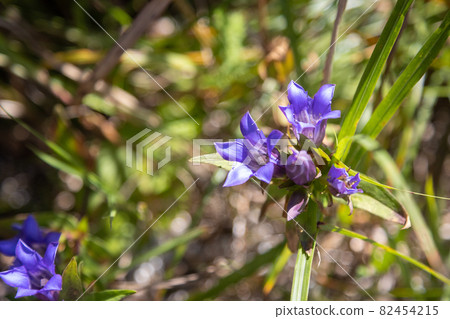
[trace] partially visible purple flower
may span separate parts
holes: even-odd
[[[279,130],[273,130],[266,138],[263,132],[259,130],[256,124],[248,112],[241,118],[240,126],[244,139],[240,139],[230,142],[221,142],[215,143],[216,150],[225,160],[237,162],[237,164],[231,169],[223,186],[226,187],[239,185],[244,183],[253,176],[269,184],[273,176],[280,176],[284,173],[284,169],[280,163],[280,152],[274,147],[283,135]]]
[[[0,272],[0,278],[9,286],[18,288],[16,298],[31,296],[35,296],[43,300],[49,300],[53,301],[58,300],[60,290],[62,289],[62,279],[61,275],[55,273],[55,258],[58,247],[58,242],[53,242],[49,244],[43,258],[34,250],[19,239],[16,248],[16,261],[14,266],[8,271]]]
[[[286,164],[286,173],[289,178],[295,183],[299,185],[304,185],[313,180],[316,176],[316,168],[309,154],[305,150],[298,151],[294,149],[293,154],[288,157]]]
[[[289,199],[287,207],[287,220],[289,221],[293,219],[299,215],[305,208],[309,200],[309,196],[307,195],[306,191],[302,190],[297,190],[292,193]]]
[[[61,233],[55,232],[45,232],[39,228],[39,226],[37,222],[33,216],[29,215],[22,225],[18,225],[12,226],[20,233],[14,237],[10,239],[0,241],[0,253],[9,256],[14,256],[15,254],[17,244],[20,239],[27,244],[37,250],[44,252],[48,244],[52,242],[58,242],[60,237]]]
[[[329,190],[334,196],[342,198],[347,199],[350,209],[350,213],[354,212],[352,203],[350,199],[350,195],[357,193],[362,193],[363,190],[356,188],[360,182],[359,172],[354,176],[350,176],[344,168],[338,168],[332,165],[329,171],[327,180],[329,184]]]
[[[300,139],[300,134],[311,140],[317,145],[321,144],[325,135],[327,119],[334,119],[340,117],[340,110],[331,111],[331,103],[334,93],[335,85],[329,84],[323,85],[315,95],[314,98],[309,97],[307,92],[298,84],[293,81],[291,81],[288,87],[288,98],[290,105],[286,106],[280,106],[280,108],[285,115],[288,121],[292,126],[295,135],[297,139]]]
[[[357,187],[360,182],[359,172],[354,176],[350,177],[345,168],[338,168],[332,165],[329,171],[327,180],[329,184],[329,188],[331,193],[335,196],[339,197],[343,197],[347,195],[351,195],[357,193],[357,192],[362,193],[363,191]]]

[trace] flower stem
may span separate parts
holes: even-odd
[[[291,301],[307,301],[313,260],[316,243],[317,231],[317,224],[320,214],[316,203],[311,200],[307,207],[307,210],[300,214],[295,220],[302,231],[300,234],[300,241],[294,273],[291,295]]]
[[[306,253],[302,246],[300,245],[298,252],[294,273],[291,295],[291,301],[307,301],[308,299],[309,286],[310,282],[311,271],[314,253],[315,247],[315,241],[312,248],[310,251],[311,252],[310,256]]]

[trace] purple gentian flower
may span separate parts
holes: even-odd
[[[0,253],[9,256],[14,256],[15,254],[17,244],[20,239],[27,244],[37,250],[44,252],[48,244],[52,242],[58,242],[60,237],[61,233],[55,232],[49,232],[45,233],[44,231],[40,229],[37,222],[33,216],[29,215],[22,225],[17,225],[13,226],[16,230],[20,231],[18,235],[10,239],[0,241]]]
[[[338,168],[332,165],[329,171],[327,180],[329,184],[329,190],[334,196],[343,198],[347,199],[350,208],[350,212],[353,213],[353,208],[352,203],[350,199],[350,195],[357,193],[362,193],[363,190],[356,188],[360,182],[359,172],[354,176],[349,176],[348,172],[343,168]]]
[[[313,180],[316,176],[316,168],[309,154],[305,150],[298,151],[294,149],[293,154],[289,156],[287,160],[286,167],[286,173],[289,178],[295,183],[299,185],[303,185]]]
[[[268,184],[274,176],[282,176],[284,169],[280,163],[280,152],[274,147],[283,135],[279,130],[273,130],[266,139],[264,133],[258,128],[248,111],[241,120],[240,124],[240,128],[244,138],[229,142],[221,142],[215,143],[216,150],[225,160],[237,162],[237,164],[231,169],[223,186],[226,187],[239,185],[244,183],[253,176]]]
[[[331,84],[324,84],[315,95],[314,98],[309,97],[307,92],[298,84],[293,81],[291,81],[288,88],[288,98],[290,105],[286,106],[280,106],[280,108],[293,128],[294,133],[297,139],[300,139],[300,134],[311,140],[317,145],[321,144],[325,135],[327,119],[334,119],[340,117],[340,110],[331,111],[331,103],[334,93],[335,85]]]
[[[15,255],[17,259],[14,266],[9,271],[0,272],[0,278],[9,286],[18,288],[16,298],[36,295],[40,299],[53,301],[58,300],[59,292],[62,288],[62,279],[61,275],[55,273],[55,258],[58,247],[58,242],[53,242],[49,244],[45,253],[44,257],[42,257],[20,239],[17,244]]]
[[[288,202],[287,209],[287,220],[289,221],[293,219],[299,215],[305,208],[309,200],[309,197],[305,190],[298,190],[294,192],[293,192],[290,197]]]

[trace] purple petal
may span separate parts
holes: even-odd
[[[31,284],[30,283],[29,277],[26,270],[24,266],[20,266],[7,271],[1,272],[0,273],[0,278],[8,285],[12,287],[14,287],[29,288]]]
[[[19,240],[16,249],[16,256],[19,261],[24,265],[26,269],[33,269],[42,259],[42,257],[36,252],[31,248],[25,244],[22,240]]]
[[[279,106],[280,110],[282,111],[285,116],[287,120],[290,124],[294,124],[295,122],[295,120],[294,115],[292,110],[292,106]]]
[[[293,108],[293,110],[294,114],[298,114],[304,109],[308,107],[308,93],[298,84],[293,81],[292,80],[289,84],[288,89],[288,99]]]
[[[247,166],[243,165],[239,165],[232,168],[228,174],[227,178],[223,186],[224,187],[236,186],[245,183],[253,174],[253,172]]]
[[[48,244],[52,242],[59,242],[59,241],[61,234],[62,233],[56,232],[49,232],[45,237],[45,243]]]
[[[259,168],[254,175],[256,177],[262,181],[267,183],[271,183],[270,182],[273,176],[274,170],[274,164],[270,162],[265,165]]]
[[[283,133],[278,130],[274,130],[268,135],[267,140],[267,144],[268,154],[269,156],[272,152],[272,151],[280,139],[283,135]]]
[[[237,141],[227,142],[220,142],[214,143],[216,150],[225,160],[232,161],[243,162],[247,156],[248,154],[247,150],[242,141],[243,140],[235,140]]]
[[[56,255],[58,248],[58,242],[52,242],[54,243],[50,243],[47,248],[45,254],[43,258],[43,263],[54,270],[54,264]]]
[[[287,207],[288,211],[287,212],[287,220],[289,221],[295,218],[296,217],[303,211],[307,204],[309,200],[309,198],[305,191],[301,190],[293,192],[289,200]]]
[[[316,124],[314,131],[313,141],[317,146],[321,145],[324,138],[325,137],[327,120],[319,120]]]
[[[331,179],[336,179],[342,176],[347,174],[346,170],[343,168],[337,168],[336,166],[332,165],[328,173],[328,178]]]
[[[340,118],[341,114],[342,113],[338,110],[333,110],[335,111],[332,111],[322,115],[321,119],[324,120],[329,119],[333,119]]]
[[[359,184],[361,180],[358,172],[356,175],[349,178],[349,184],[353,186],[354,187],[355,187]]]
[[[40,291],[46,291],[61,290],[62,288],[62,279],[61,275],[57,274],[52,277]]]
[[[264,139],[265,137],[261,130],[259,130],[256,124],[252,118],[249,112],[247,112],[243,117],[241,120],[240,124],[240,128],[242,133],[245,138],[249,140],[252,144],[256,144],[260,139]]]
[[[13,256],[15,255],[15,251],[19,237],[17,236],[10,239],[0,241],[0,253],[1,253],[7,256]]]
[[[23,224],[21,236],[25,241],[29,243],[38,242],[42,242],[43,238],[42,233],[36,220],[32,215],[29,215],[27,219],[25,220]]]
[[[35,289],[19,288],[15,297],[15,298],[19,298],[24,297],[36,295],[38,292],[39,291]]]
[[[334,93],[335,85],[333,84],[324,84],[315,95],[313,101],[313,112],[317,118],[319,118],[328,113],[331,111],[331,103]]]

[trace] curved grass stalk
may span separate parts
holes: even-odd
[[[396,250],[390,247],[383,244],[377,242],[365,236],[355,232],[335,226],[329,225],[322,225],[319,229],[338,233],[351,238],[355,238],[363,240],[370,243],[375,246],[380,248],[387,252],[392,254],[412,264],[443,282],[448,285],[450,285],[450,279],[440,273],[436,271],[424,264],[408,256],[403,254]]]

